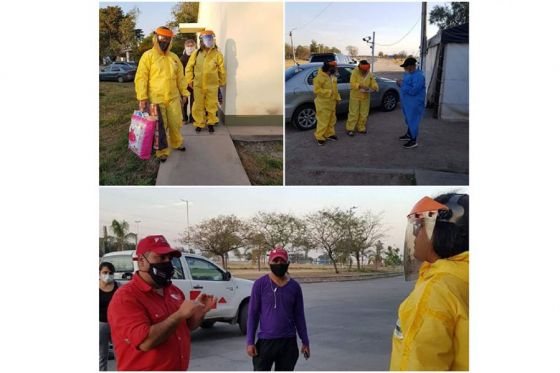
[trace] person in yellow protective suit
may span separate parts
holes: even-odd
[[[370,91],[378,92],[379,88],[374,76],[369,70],[371,65],[365,60],[361,60],[357,68],[352,71],[350,82],[351,89],[350,93],[349,112],[346,127],[347,135],[353,136],[357,126],[358,133],[365,134],[367,133],[366,124],[369,113],[370,105]]]
[[[426,196],[416,204],[409,215],[405,243],[405,278],[418,278],[415,287],[399,308],[397,321],[393,336],[390,369],[410,371],[428,370],[433,371],[450,370],[469,371],[469,234],[468,225],[469,195],[456,193],[442,195],[433,199]],[[419,264],[419,273],[413,270]]]
[[[162,117],[167,138],[168,148],[156,150],[156,157],[163,163],[170,154],[172,148],[185,151],[183,140],[180,130],[182,125],[182,106],[186,101],[189,94],[184,77],[183,66],[178,56],[170,51],[173,35],[172,31],[165,27],[158,27],[154,33],[153,40],[153,48],[145,52],[140,59],[135,78],[135,88],[140,110],[146,111],[148,103],[157,104]]]
[[[226,71],[224,65],[224,59],[222,54],[216,47],[214,31],[209,30],[201,32],[200,39],[200,48],[192,54],[185,69],[186,80],[188,85],[194,90],[193,117],[195,130],[199,132],[208,125],[210,133],[214,133],[214,127],[219,121],[217,116],[218,106],[218,89],[226,85]]]
[[[335,131],[336,117],[336,103],[341,100],[337,85],[337,65],[336,61],[324,62],[323,66],[319,69],[317,75],[313,80],[314,93],[316,97],[314,101],[316,110],[317,124],[314,136],[317,141],[318,145],[323,146],[327,140],[338,141]]]

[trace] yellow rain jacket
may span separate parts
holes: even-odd
[[[341,101],[341,97],[338,91],[336,75],[330,76],[321,69],[319,69],[317,75],[313,80],[314,93],[316,97],[314,101],[316,109],[317,125],[314,135],[317,140],[324,140],[329,137],[334,136],[335,132],[334,128],[336,123],[336,107],[337,101]]]
[[[350,85],[351,89],[350,96],[351,99],[365,100],[370,98],[370,93],[366,92],[360,92],[360,85],[364,86],[377,92],[379,89],[378,85],[373,75],[369,71],[365,77],[361,75],[359,68],[355,68],[351,74],[350,81]]]
[[[165,54],[160,48],[155,35],[153,38],[153,48],[142,55],[138,67],[135,78],[135,88],[138,101],[144,100],[148,100],[153,104],[168,103],[180,96],[185,97],[189,95],[184,77],[183,66],[178,56],[170,51],[171,42]]]
[[[450,258],[438,260],[434,263],[424,263],[420,269],[419,276],[414,289],[411,293],[399,307],[397,324],[393,336],[393,343],[390,370],[431,370],[435,371],[450,370],[469,371],[469,253],[465,252]]]

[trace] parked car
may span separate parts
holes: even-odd
[[[287,69],[285,73],[285,117],[286,123],[291,123],[297,128],[301,130],[308,130],[316,127],[317,122],[314,102],[313,83],[313,79],[317,74],[318,70],[322,65],[322,63],[312,63],[293,66]],[[371,93],[371,107],[375,108],[379,107],[384,111],[391,111],[395,109],[399,100],[399,89],[395,81],[388,79],[376,76],[376,81],[379,87],[379,92]],[[356,65],[346,64],[338,64],[338,90],[342,99],[337,106],[337,114],[348,112],[350,91],[350,76]]]
[[[310,55],[309,63],[321,62],[322,63],[328,61],[335,61],[339,64],[356,64],[356,61],[346,55],[339,53],[316,53]]]
[[[127,65],[119,64],[113,64],[101,69],[99,73],[99,77],[100,81],[117,81],[120,83],[127,81],[133,81],[136,73],[136,69],[131,67]]]
[[[253,284],[253,281],[231,277],[231,273],[204,257],[197,255],[184,253],[180,258],[173,258],[172,262],[175,270],[173,277],[173,284],[182,290],[186,299],[194,299],[201,291],[218,297],[217,308],[208,312],[201,326],[203,328],[210,328],[217,322],[226,322],[232,324],[238,324],[242,334],[245,335],[247,331],[248,304]],[[131,278],[134,271],[138,270],[137,261],[133,261],[134,250],[109,253],[103,256],[101,260],[113,263],[115,267],[115,279],[121,284],[126,282]],[[121,272],[126,269],[132,269],[128,272]]]
[[[130,68],[136,69],[138,68],[138,64],[136,62],[132,61],[114,61],[116,62],[112,62],[111,65],[124,65],[132,67]]]

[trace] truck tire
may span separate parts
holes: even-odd
[[[209,329],[213,327],[216,322],[216,321],[209,320],[205,320],[201,323],[200,327],[203,329]]]
[[[242,335],[246,335],[247,333],[247,329],[248,309],[248,302],[245,302],[242,306],[242,307],[239,313],[239,327]]]

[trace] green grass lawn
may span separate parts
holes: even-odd
[[[99,165],[99,171],[100,185],[155,185],[158,168],[158,163],[156,159],[142,160],[128,150],[128,132],[131,116],[137,105],[133,83],[100,82],[99,100],[100,114]]]
[[[239,155],[244,168],[249,178],[252,185],[283,185],[283,141],[278,141],[256,142],[234,141],[234,144]]]

